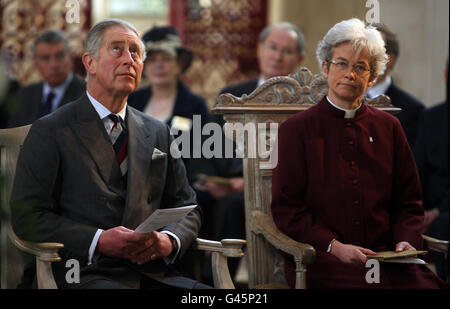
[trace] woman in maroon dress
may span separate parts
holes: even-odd
[[[423,211],[420,184],[414,160],[399,121],[389,114],[361,103],[363,94],[373,83],[376,77],[384,71],[387,58],[382,37],[378,31],[357,19],[353,19],[337,23],[318,44],[317,57],[329,86],[328,94],[315,106],[288,119],[280,126],[278,136],[278,164],[273,171],[272,194],[272,212],[274,220],[280,230],[296,240],[311,244],[316,250],[316,262],[307,269],[307,286],[311,288],[428,288],[439,287],[441,283],[424,265],[380,263],[379,283],[366,282],[366,274],[370,269],[365,266],[368,257],[379,251],[392,250],[399,251],[421,249],[423,241],[420,233],[423,225]],[[286,276],[290,285],[294,286],[295,266],[291,258],[287,258],[285,264]]]

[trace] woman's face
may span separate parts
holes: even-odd
[[[169,54],[165,52],[161,51],[156,51],[158,52],[153,52],[148,55],[145,61],[145,68],[144,70],[146,78],[152,86],[166,86],[171,84],[176,83],[181,70],[178,62],[176,58]]]
[[[367,89],[372,85],[375,78],[371,72],[369,53],[364,48],[358,55],[354,50],[349,42],[346,42],[339,45],[334,48],[334,51],[329,63],[324,62],[322,65],[323,72],[328,81],[329,87],[329,91],[328,95],[333,102],[336,101],[355,102],[360,99]]]

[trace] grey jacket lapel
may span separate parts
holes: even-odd
[[[129,134],[128,145],[128,179],[127,198],[125,211],[122,222],[125,227],[134,228],[151,213],[152,209],[142,206],[149,204],[148,199],[151,191],[150,174],[150,168],[152,156],[156,141],[156,136],[150,132],[150,128],[144,126],[142,116],[137,113],[133,108],[127,108],[127,125]]]
[[[104,125],[88,98],[86,94],[85,94],[77,100],[77,111],[76,118],[72,126],[75,133],[79,136],[81,141],[88,151],[96,164],[104,182],[108,185],[111,184],[116,188],[120,187],[120,184],[114,182],[122,181],[122,177],[120,173],[120,169],[112,145],[105,129]]]

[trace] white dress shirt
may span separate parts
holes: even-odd
[[[54,96],[52,103],[51,112],[52,112],[57,109],[62,99],[63,98],[67,88],[72,81],[73,77],[73,73],[70,73],[66,79],[66,80],[57,86],[53,88],[46,82],[44,82],[43,87],[43,95],[42,97],[44,101],[45,101],[48,96],[50,92],[53,92]]]
[[[392,80],[390,76],[387,76],[383,81],[373,86],[366,91],[366,96],[367,94],[368,98],[375,98],[381,95],[386,93],[387,89],[389,88],[392,83]]]

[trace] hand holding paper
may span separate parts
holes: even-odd
[[[185,217],[188,213],[194,209],[198,205],[189,205],[191,206],[186,206],[174,208],[162,209],[158,209],[153,212],[148,218],[135,229],[135,233],[150,233],[156,230],[168,225],[172,223],[180,220]]]

